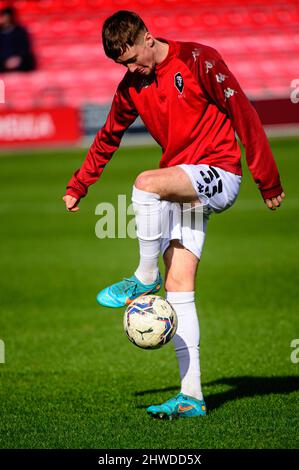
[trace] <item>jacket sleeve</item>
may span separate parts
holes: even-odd
[[[228,68],[219,53],[212,48],[208,48],[199,56],[198,67],[199,65],[198,76],[202,87],[208,98],[230,117],[232,124],[242,143],[245,149],[247,163],[254,180],[258,187],[264,199],[275,197],[279,195],[283,190],[280,181],[279,173],[266,135],[263,128],[262,124],[256,111],[244,93],[235,77]]]
[[[104,167],[112,157],[114,153],[118,148],[125,130],[132,124],[138,115],[129,95],[127,88],[122,85],[123,81],[119,86],[113,100],[111,108],[104,126],[97,134],[80,169],[76,171],[67,186],[66,194],[73,196],[79,199],[86,195],[89,186],[97,181],[103,171]]]

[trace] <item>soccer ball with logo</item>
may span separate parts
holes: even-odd
[[[136,298],[127,308],[124,315],[124,330],[130,341],[137,346],[144,349],[158,349],[171,340],[175,333],[177,328],[177,316],[175,311],[171,304],[166,300],[159,296],[153,295],[146,295]]]

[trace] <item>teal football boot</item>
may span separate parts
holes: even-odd
[[[162,282],[163,282],[161,274],[159,272],[157,279],[153,284],[147,285],[141,283],[134,275],[129,278],[124,278],[123,280],[108,287],[99,292],[97,296],[97,302],[102,305],[108,307],[116,308],[121,307],[128,305],[135,299],[140,296],[148,294],[154,294],[159,291],[162,286]]]
[[[175,418],[183,418],[201,416],[205,416],[207,412],[206,405],[204,400],[199,400],[193,397],[187,396],[181,393],[178,394],[178,395],[168,400],[164,403],[160,405],[153,405],[147,408],[147,412],[151,417],[161,419],[166,419],[171,420]]]

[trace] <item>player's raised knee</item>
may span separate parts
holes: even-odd
[[[155,192],[155,180],[153,175],[151,171],[145,171],[141,173],[137,176],[137,177],[134,184],[137,189],[149,192]]]

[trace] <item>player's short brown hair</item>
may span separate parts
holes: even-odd
[[[139,15],[133,12],[125,10],[120,10],[105,20],[102,30],[102,40],[105,53],[111,59],[115,60],[126,51],[127,46],[132,46],[138,42],[140,36],[148,30],[145,24]]]

